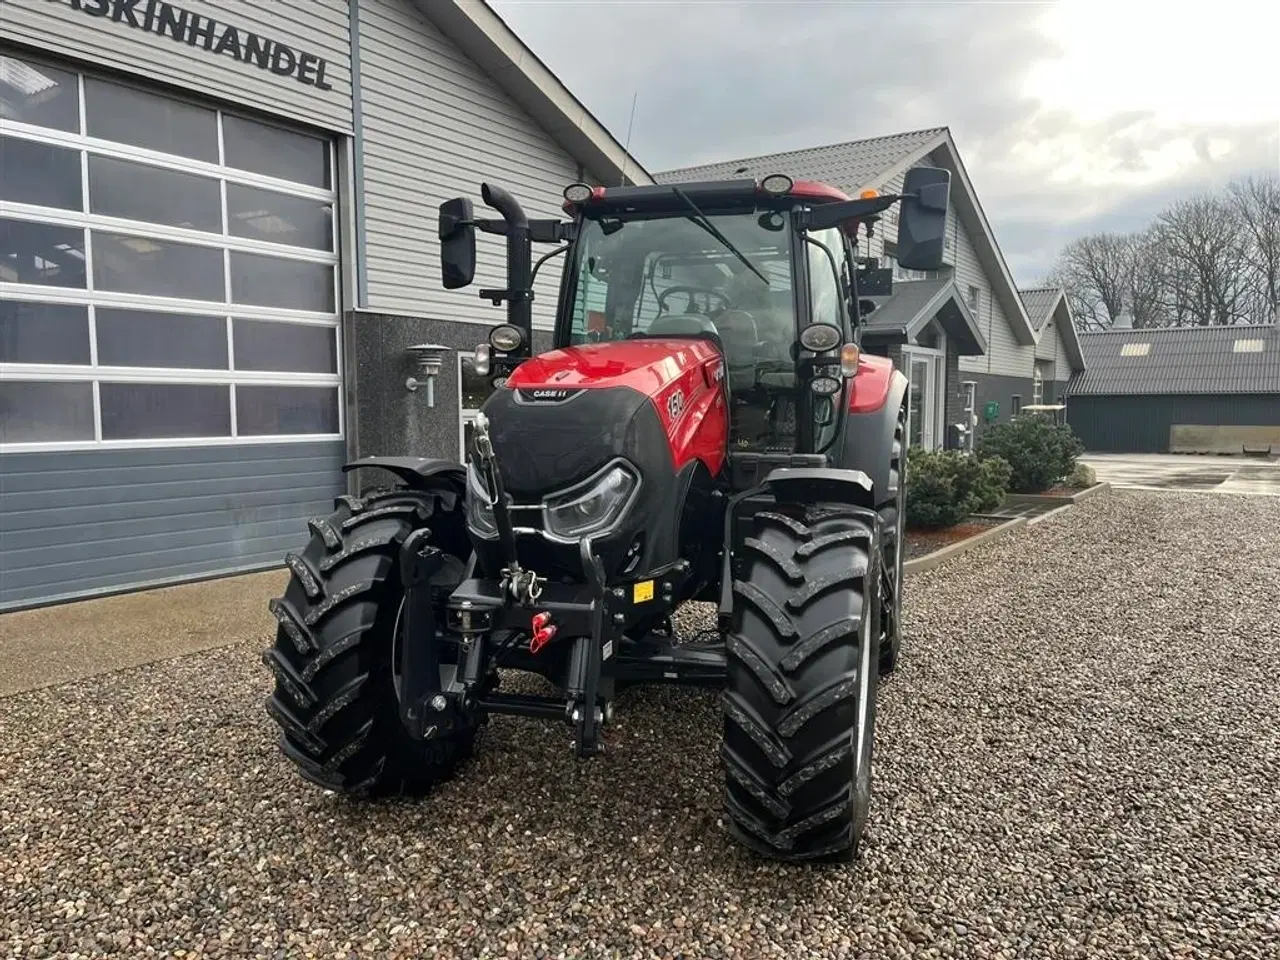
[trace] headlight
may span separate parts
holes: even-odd
[[[468,525],[472,531],[482,538],[491,539],[497,536],[496,524],[490,498],[480,481],[475,465],[468,464],[468,491],[466,499],[466,515]]]
[[[618,523],[629,507],[639,486],[639,478],[630,468],[621,462],[616,462],[574,489],[545,499],[543,503],[544,528],[546,533],[555,539],[575,541],[584,536],[604,532]]]

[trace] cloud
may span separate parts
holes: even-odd
[[[1021,283],[1037,278],[1068,239],[1100,228],[1139,228],[1170,201],[1248,171],[1280,171],[1280,115],[1268,38],[1280,31],[1280,7],[1215,0],[1215,17],[1151,17],[1142,4],[1073,2],[1069,4],[897,2],[786,2],[490,0],[495,9],[621,141],[626,139],[636,95],[630,151],[651,171],[808,147],[934,126],[949,126],[1011,268]]]

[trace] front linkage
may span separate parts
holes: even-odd
[[[474,449],[480,474],[488,486],[504,562],[500,581],[470,578],[450,590],[445,607],[446,632],[458,638],[455,670],[441,669],[440,645],[427,639],[441,635],[435,618],[443,600],[434,579],[442,563],[441,553],[428,543],[429,533],[421,529],[406,539],[401,552],[401,569],[406,596],[398,665],[401,677],[401,717],[411,735],[418,739],[433,737],[454,713],[505,714],[563,720],[573,729],[576,754],[585,757],[598,753],[603,725],[611,720],[613,677],[602,678],[602,662],[613,657],[620,644],[627,615],[610,607],[622,599],[607,588],[603,565],[593,551],[590,538],[584,538],[578,547],[584,575],[582,584],[549,583],[521,565],[516,553],[515,535],[485,416],[479,413],[474,422]],[[558,633],[573,638],[566,675],[566,699],[520,694],[498,694],[489,681],[499,667],[522,654],[535,655]],[[452,671],[452,683],[442,681]]]

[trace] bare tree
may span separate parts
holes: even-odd
[[[1234,207],[1220,196],[1204,195],[1175,203],[1157,218],[1162,247],[1169,258],[1166,280],[1177,300],[1189,308],[1191,322],[1197,325],[1227,325],[1247,320],[1248,262],[1244,235]]]
[[[1169,278],[1169,261],[1161,230],[1154,226],[1147,230],[1127,236],[1127,272],[1125,278],[1125,299],[1129,306],[1135,328],[1143,328],[1169,326],[1178,323],[1178,312],[1175,304],[1170,301]]]
[[[1107,329],[1122,312],[1130,313],[1135,327],[1280,322],[1280,176],[1245,177],[1232,182],[1224,194],[1203,194],[1169,206],[1147,229],[1131,234],[1098,233],[1075,239],[1062,250],[1047,281],[1063,287],[1080,329]]]
[[[1228,199],[1246,235],[1246,259],[1254,274],[1257,304],[1254,309],[1263,315],[1255,315],[1255,322],[1269,321],[1280,323],[1280,176],[1249,177],[1230,182],[1227,189]]]
[[[1129,260],[1128,244],[1123,236],[1109,233],[1100,233],[1078,238],[1067,245],[1060,255],[1056,272],[1059,281],[1068,291],[1074,307],[1078,304],[1082,310],[1079,315],[1091,325],[1109,326],[1112,320],[1123,311],[1125,303],[1125,286]]]

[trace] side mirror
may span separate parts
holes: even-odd
[[[904,269],[921,270],[937,270],[943,265],[943,259],[951,173],[943,168],[917,167],[909,170],[904,179],[898,229],[898,262]]]
[[[440,205],[438,233],[441,244],[441,261],[443,285],[445,289],[457,289],[465,287],[473,282],[476,268],[476,231],[473,222],[473,210],[471,201],[465,198],[456,198]]]

